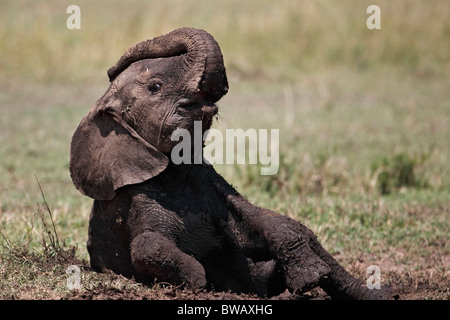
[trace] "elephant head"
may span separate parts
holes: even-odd
[[[126,185],[141,183],[161,173],[169,163],[168,154],[176,143],[170,139],[172,132],[178,128],[186,129],[192,132],[194,120],[202,120],[204,130],[208,129],[218,109],[215,104],[228,90],[228,86],[222,54],[218,45],[212,36],[205,31],[189,28],[181,28],[159,37],[139,43],[129,48],[114,66],[107,71],[111,84],[105,94],[99,99],[79,125],[72,138],[70,166],[71,177],[78,190],[89,197],[99,200],[113,199],[116,189]]]

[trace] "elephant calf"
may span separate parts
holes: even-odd
[[[193,132],[194,121],[202,121],[203,131],[208,130],[219,108],[215,104],[229,89],[221,50],[212,36],[205,31],[183,27],[160,37],[139,43],[129,48],[116,64],[107,71],[111,85],[82,120],[72,138],[70,168],[73,183],[80,192],[95,199],[90,217],[88,247],[92,268],[99,270],[106,268],[145,283],[160,281],[184,285],[189,288],[210,288],[255,293],[261,296],[273,296],[287,289],[294,294],[300,294],[319,285],[334,298],[373,299],[382,298],[386,290],[369,290],[363,283],[346,272],[320,244],[313,232],[297,221],[249,203],[208,164],[174,164],[168,156],[177,142],[171,141],[171,134],[179,127]]]

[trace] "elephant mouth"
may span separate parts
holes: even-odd
[[[198,121],[202,121],[202,126],[204,130],[209,129],[212,123],[214,116],[218,114],[218,106],[213,103],[208,103],[204,101],[194,102],[196,103],[186,104],[180,104],[177,109],[179,109],[178,113],[183,115],[187,119]]]
[[[217,114],[218,112],[218,106],[213,103],[209,103],[205,101],[197,101],[193,102],[183,101],[178,104],[177,108],[180,108],[189,112],[195,113],[210,114],[213,116]]]
[[[217,114],[218,112],[218,108],[215,104],[211,104],[211,105],[206,104],[201,107],[202,114],[203,113],[210,114],[213,116]]]
[[[197,133],[195,130],[196,126],[195,122],[201,122],[201,140],[205,131],[209,130],[213,122],[215,116],[218,112],[218,106],[213,103],[209,103],[204,101],[197,101],[193,103],[190,101],[184,100],[176,104],[172,112],[165,116],[160,128],[160,132],[157,144],[159,150],[164,153],[170,152],[174,146],[180,141],[171,139],[173,132],[177,129],[186,129],[191,135],[192,142]]]
[[[215,104],[211,104],[201,103],[199,104],[195,104],[188,107],[185,109],[188,109],[190,113],[189,116],[190,119],[196,121],[201,121],[202,125],[202,131],[203,133],[211,127],[214,117],[218,112],[218,108]]]
[[[178,122],[177,127],[182,128],[188,129],[189,131],[193,130],[195,121],[201,121],[202,125],[202,131],[203,133],[211,127],[214,117],[214,116],[218,114],[218,106],[214,103],[197,98],[194,101],[186,99],[180,100],[175,109],[175,113],[182,118],[181,122]]]

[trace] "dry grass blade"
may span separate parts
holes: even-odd
[[[36,175],[34,175],[38,184],[44,203],[47,212],[50,218],[51,224],[51,229],[49,226],[45,218],[45,213],[41,208],[39,204],[37,204],[36,209],[36,213],[39,217],[43,225],[43,234],[47,235],[42,237],[42,245],[45,257],[50,258],[56,257],[59,261],[61,259],[66,262],[72,261],[75,256],[76,247],[71,248],[67,250],[64,247],[64,241],[61,243],[58,236],[52,212],[45,197],[45,195],[39,180]]]
[[[54,236],[52,234],[48,229],[44,218],[41,210],[40,209],[39,204],[38,206],[38,210],[39,216],[40,216],[45,228],[47,231],[49,235],[51,235],[50,240],[51,238],[54,242],[54,246],[59,247],[59,238],[57,234],[56,228],[55,226],[52,212],[45,197],[43,190],[38,178],[37,177],[35,173],[34,175],[36,180],[44,202],[45,206],[50,217],[51,222]]]

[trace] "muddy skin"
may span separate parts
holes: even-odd
[[[145,283],[165,282],[191,289],[209,289],[256,294],[262,297],[276,296],[287,289],[294,298],[320,285],[333,299],[383,299],[389,297],[389,287],[370,291],[364,283],[351,275],[321,246],[313,232],[297,221],[269,210],[254,206],[243,197],[210,166],[205,164],[174,164],[170,159],[170,152],[177,143],[170,139],[171,133],[179,127],[192,132],[194,121],[203,120],[203,131],[208,129],[217,111],[217,101],[228,92],[228,84],[220,48],[211,35],[202,30],[182,28],[160,37],[132,46],[108,72],[111,84],[108,90],[94,105],[74,133],[71,146],[70,172],[74,184],[81,193],[95,199],[90,216],[88,247],[92,267],[99,272],[105,268]]]
[[[374,299],[387,298],[389,293],[384,290],[369,290],[362,281],[356,279],[343,269],[329,253],[321,246],[313,232],[299,222],[271,211],[254,206],[245,199],[212,168],[201,165],[171,165],[159,176],[140,184],[121,188],[111,201],[95,201],[90,220],[88,250],[91,257],[91,266],[97,270],[105,268],[146,283],[152,283],[156,280],[195,289],[204,288],[241,293],[254,293],[262,297],[272,297],[288,289],[294,296],[298,296],[317,286],[322,287],[332,298],[345,299]]]

